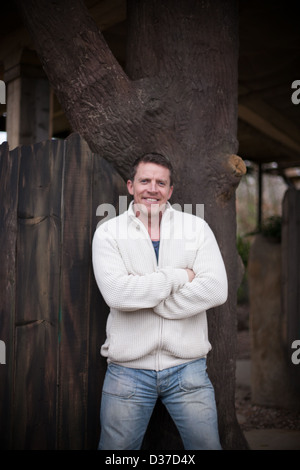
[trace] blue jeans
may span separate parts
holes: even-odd
[[[221,450],[218,433],[217,416],[213,387],[206,372],[206,360],[203,358],[198,360],[160,371],[134,369],[109,363],[103,387],[100,416],[101,430],[98,450],[139,450],[157,399],[160,398],[175,423],[183,441],[184,448],[188,450]]]

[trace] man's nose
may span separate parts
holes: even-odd
[[[157,192],[157,185],[155,181],[152,181],[150,184],[149,191],[152,192]]]

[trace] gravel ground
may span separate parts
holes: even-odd
[[[237,386],[236,393],[236,407],[238,419],[242,430],[247,431],[254,429],[275,429],[300,430],[300,412],[296,412],[282,409],[264,407],[251,404],[251,391],[250,387],[242,386]],[[243,329],[238,332],[238,359],[250,359],[250,346],[249,329]],[[242,312],[243,318],[245,317],[244,312]],[[245,324],[243,320],[243,325]]]

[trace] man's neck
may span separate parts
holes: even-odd
[[[151,239],[151,240],[155,241],[160,239],[160,226],[163,213],[165,209],[166,208],[161,208],[163,209],[158,211],[160,212],[152,211],[149,213],[145,214],[141,211],[136,210],[135,213],[139,220],[143,223],[147,230]]]
[[[148,225],[147,229],[150,237],[152,241],[159,240],[160,238],[160,223],[162,215],[161,212],[160,215],[156,218],[159,219],[154,221],[150,218],[148,218]]]

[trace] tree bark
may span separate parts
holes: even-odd
[[[229,280],[229,298],[225,305],[208,312],[209,334],[213,348],[208,358],[209,374],[215,387],[222,445],[226,449],[246,449],[247,445],[236,419],[235,408],[236,310],[237,272],[235,190],[245,169],[243,162],[236,154],[237,148],[238,13],[236,0],[128,0],[128,51],[125,72],[116,61],[81,0],[28,0],[24,2],[18,1],[26,24],[31,33],[45,71],[73,129],[84,137],[91,149],[111,162],[126,180],[131,161],[143,152],[154,151],[164,153],[173,161],[176,174],[172,202],[181,204],[204,205],[204,216],[214,231],[223,255]],[[174,446],[179,445],[175,430],[168,416],[160,408],[153,418],[144,446],[153,449],[169,448],[170,436]],[[163,427],[169,430],[165,438],[161,431]],[[154,443],[158,435],[163,437]]]

